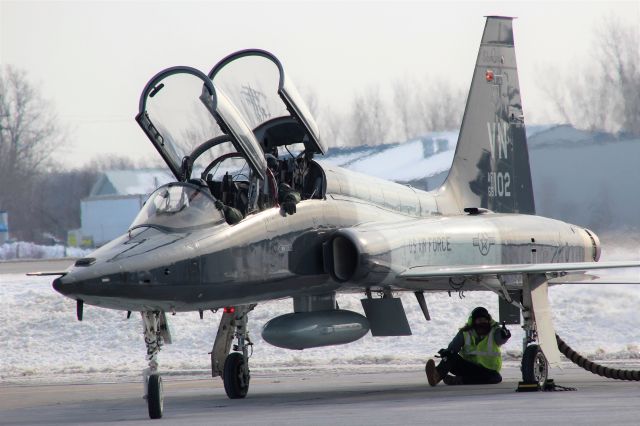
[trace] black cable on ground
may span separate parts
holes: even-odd
[[[570,347],[556,334],[557,343],[560,351],[562,353],[575,364],[594,374],[596,374],[610,379],[634,381],[640,381],[640,370],[624,370],[606,367],[588,360],[576,352]]]

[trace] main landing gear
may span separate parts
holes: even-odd
[[[538,390],[543,389],[548,382],[549,370],[549,362],[543,351],[538,328],[542,326],[548,330],[547,335],[555,336],[548,306],[546,277],[542,275],[523,275],[523,290],[521,294],[521,303],[510,301],[520,307],[522,313],[524,334],[523,341],[523,354],[521,366],[522,380],[518,387],[518,391]],[[534,311],[534,297],[537,301],[538,310]],[[537,322],[535,312],[541,315]],[[548,349],[552,345],[546,345]]]
[[[255,304],[225,308],[211,354],[212,377],[222,376],[226,394],[231,399],[240,399],[246,397],[249,388],[250,378],[249,360],[252,350],[252,343],[249,337],[247,326],[248,320],[248,313],[255,308]],[[229,353],[233,338],[237,340],[232,353]]]
[[[518,386],[518,391],[536,391],[544,388],[548,382],[549,368],[549,361],[541,347],[552,348],[548,341],[549,335],[554,336],[550,313],[548,306],[546,276],[539,274],[523,274],[522,279],[522,290],[517,292],[509,292],[502,277],[498,277],[502,289],[498,293],[503,301],[516,307],[520,310],[523,321],[522,327],[524,331],[523,344],[523,355],[521,364],[522,380]],[[543,345],[539,330],[547,340],[547,346]],[[536,302],[536,311],[534,311],[534,298]],[[508,308],[504,308],[507,316]],[[537,312],[540,318],[535,318]]]
[[[548,379],[549,365],[547,360],[539,345],[534,343],[537,341],[537,336],[535,320],[532,317],[531,311],[525,308],[522,312],[524,321],[523,328],[525,332],[523,339],[523,355],[521,364],[522,382],[527,385],[535,385],[536,388],[542,388]]]
[[[147,401],[149,417],[152,419],[160,419],[163,415],[164,401],[162,378],[158,372],[158,362],[157,357],[164,343],[171,343],[171,339],[167,325],[166,319],[163,312],[142,312],[142,317],[144,329],[144,338],[147,351],[146,359],[149,361],[148,368],[143,370],[144,392],[144,397]]]

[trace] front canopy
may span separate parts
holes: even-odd
[[[216,90],[210,79],[199,70],[189,67],[171,67],[159,73],[151,79],[144,89],[140,99],[139,111],[136,120],[154,145],[179,181],[184,181],[190,178],[193,153],[204,143],[225,133],[236,151],[244,157],[257,177],[265,179],[267,166],[262,150],[251,129],[243,119],[241,115],[221,90]]]
[[[225,222],[222,214],[215,206],[215,200],[206,192],[195,186],[188,183],[171,183],[157,189],[149,198],[131,225],[130,229],[146,226],[154,227],[169,231],[185,231],[198,228],[213,226]]]

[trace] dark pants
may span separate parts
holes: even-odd
[[[454,354],[441,362],[438,367],[439,372],[443,375],[448,372],[456,376],[461,377],[464,384],[496,384],[502,382],[502,378],[498,371],[489,369],[478,364],[473,363],[463,359],[459,354]]]

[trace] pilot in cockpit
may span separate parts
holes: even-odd
[[[230,205],[233,201],[228,198],[234,197],[236,193],[230,194],[230,190],[235,187],[232,176],[227,172],[223,178],[221,199],[216,199],[215,203],[215,207],[222,212],[226,221],[229,225],[233,225],[241,221],[244,217],[240,210]]]
[[[288,184],[284,180],[285,173],[281,170],[279,161],[274,154],[265,154],[269,171],[272,181],[264,187],[269,189],[269,190],[274,192],[270,195],[275,198],[277,194],[276,199],[285,213],[286,214],[293,215],[296,211],[296,204],[301,201],[300,193],[296,191]]]

